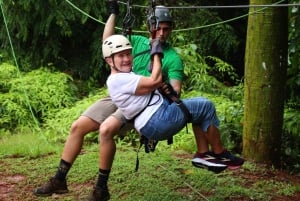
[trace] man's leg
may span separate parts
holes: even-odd
[[[195,155],[193,161],[192,159],[192,164],[197,167],[204,168],[205,168],[216,173],[218,173],[226,169],[227,167],[226,165],[222,164],[219,160],[215,158],[211,152],[209,150],[209,141],[213,135],[216,135],[215,137],[218,137],[217,136],[215,132],[214,134],[210,133],[210,135],[208,139],[207,136],[208,132],[213,132],[214,129],[210,128],[210,126],[206,133],[204,132],[203,131],[199,125],[194,125],[193,123],[193,130],[196,141],[197,148],[197,152]],[[219,150],[221,148],[223,152],[223,147],[221,143],[216,141],[211,146],[215,149]]]
[[[241,158],[233,155],[228,151],[226,149],[221,142],[219,130],[216,126],[212,125],[210,125],[207,130],[207,132],[203,132],[200,127],[201,126],[193,126],[197,143],[198,152],[195,156],[199,158],[203,158],[212,162],[214,162],[218,163],[218,161],[226,165],[230,169],[236,169],[240,167],[244,163],[244,159]],[[209,143],[212,149],[213,153],[207,152],[205,154],[205,149],[208,148]],[[203,140],[203,143],[198,141]]]
[[[215,126],[214,125],[210,125],[205,135],[209,144],[210,144],[214,153],[214,157],[215,157],[219,160],[224,164],[228,166],[229,169],[236,169],[243,165],[244,161],[242,158],[235,156],[228,151],[222,144],[220,137],[219,129]]]
[[[193,130],[196,142],[197,148],[197,152],[200,153],[204,153],[209,151],[209,146],[206,138],[204,134],[204,133],[200,127],[201,126],[193,125]]]
[[[225,148],[224,147],[222,143],[220,138],[220,134],[218,128],[216,126],[212,125],[210,125],[207,130],[207,132],[203,132],[201,129],[202,134],[202,138],[205,138],[206,143],[210,145],[212,150],[215,154],[218,154],[224,151]]]

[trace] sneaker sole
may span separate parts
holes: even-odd
[[[238,169],[242,166],[240,165],[236,166],[228,166],[228,169],[233,170],[234,170]]]
[[[242,166],[244,162],[243,162],[239,164],[230,164],[230,161],[226,160],[221,160],[222,163],[228,166],[228,169],[233,170],[238,169]]]
[[[196,167],[206,169],[215,173],[219,173],[225,170],[227,167],[226,165],[222,164],[213,163],[200,158],[195,158],[192,160],[192,164]]]

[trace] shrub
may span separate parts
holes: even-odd
[[[54,113],[49,114],[44,124],[44,135],[46,135],[47,139],[49,139],[52,141],[64,141],[69,133],[70,127],[73,121],[75,121],[81,114],[84,111],[101,97],[107,96],[107,90],[105,89],[99,89],[94,92],[90,96],[78,101],[71,107],[61,109]],[[91,141],[96,141],[98,134],[98,132],[95,133],[90,135],[85,138]]]
[[[284,112],[284,123],[283,127],[282,146],[282,150],[283,166],[288,169],[295,172],[299,172],[300,170],[300,162],[299,164],[300,156],[300,125],[299,121],[300,117],[300,113],[299,110],[287,107]]]
[[[18,71],[17,69],[9,65],[1,65],[1,80],[0,84],[1,88],[0,99],[0,126],[5,129],[12,130],[25,126],[26,127],[35,127],[46,119],[48,114],[63,108],[72,106],[77,99],[76,94],[77,88],[73,83],[71,77],[66,74],[57,72],[52,72],[44,68],[41,68],[28,73],[19,73],[19,76],[16,76]]]

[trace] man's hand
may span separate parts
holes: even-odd
[[[178,98],[178,95],[171,85],[169,83],[163,82],[161,86],[158,88],[161,94],[162,94],[168,97],[168,98],[172,96],[174,96]]]
[[[107,5],[108,13],[111,14],[119,15],[119,7],[117,1],[118,0],[108,0]]]

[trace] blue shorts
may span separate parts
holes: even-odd
[[[164,99],[164,102],[149,120],[145,126],[140,130],[141,134],[149,139],[158,140],[164,140],[168,139],[179,132],[187,123],[184,115],[180,108],[174,103],[170,104],[167,99]],[[210,125],[219,126],[219,120],[216,114],[216,110],[214,104],[209,100],[205,98],[199,97],[184,99],[182,101],[186,106],[192,116],[191,124],[200,125],[202,129],[205,133]]]

